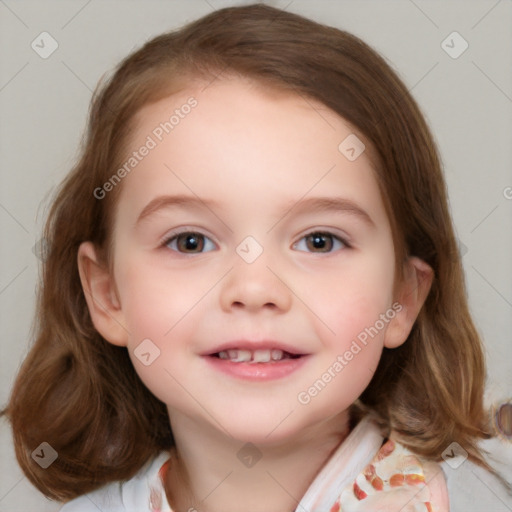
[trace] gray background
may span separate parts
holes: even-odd
[[[437,139],[444,163],[452,210],[466,272],[471,309],[486,345],[489,372],[488,403],[512,398],[511,343],[512,319],[512,141],[512,1],[449,1],[391,0],[327,1],[282,0],[268,3],[353,32],[382,53],[399,73],[421,105]],[[219,8],[238,3],[233,1],[193,0],[112,1],[106,0],[28,1],[0,0],[0,141],[1,165],[0,216],[1,245],[0,250],[1,389],[0,404],[5,405],[15,375],[29,345],[39,261],[34,246],[39,239],[42,223],[52,190],[72,166],[85,124],[91,93],[100,77],[127,54],[152,37]],[[16,464],[8,424],[0,422],[0,511],[50,511],[59,509],[33,489]],[[479,479],[466,483],[471,492],[487,493],[490,511],[512,510],[512,506],[495,497],[492,485]],[[60,46],[51,56],[44,60],[30,46],[42,31],[50,33]],[[470,46],[455,60],[442,49],[441,42],[456,30]],[[497,453],[512,453],[510,440],[488,445]],[[461,41],[449,41],[456,52]]]

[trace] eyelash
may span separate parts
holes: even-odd
[[[177,241],[178,237],[185,235],[194,235],[197,237],[201,237],[208,242],[203,241],[203,246],[208,243],[215,245],[217,244],[208,236],[198,230],[188,228],[180,231],[173,232],[165,237],[161,242],[161,246],[181,254],[202,254],[205,252],[210,252],[215,249],[210,248],[206,251],[201,250],[199,253],[182,251],[169,247],[172,242]],[[343,246],[326,251],[308,251],[297,249],[301,252],[307,252],[315,254],[327,254],[338,251],[338,250],[351,248],[351,246],[345,238],[328,231],[320,230],[313,230],[303,235],[296,243],[292,244],[292,247],[295,251],[300,242],[307,239],[313,235],[316,235],[322,237],[331,237],[333,240],[333,247],[337,241],[339,243]]]
[[[339,242],[343,247],[335,249],[328,251],[300,251],[303,252],[308,252],[316,254],[320,254],[324,253],[327,254],[338,251],[338,250],[351,248],[351,246],[345,238],[335,234],[327,230],[316,229],[318,230],[313,230],[305,234],[296,242],[291,246],[294,248],[301,242],[309,237],[313,235],[319,235],[325,237],[332,237],[333,240]]]
[[[198,230],[188,228],[180,231],[177,231],[167,235],[163,240],[161,244],[162,247],[167,248],[175,252],[182,254],[201,254],[204,252],[209,252],[214,249],[206,251],[202,251],[198,253],[190,253],[184,252],[174,249],[168,246],[174,241],[177,241],[178,237],[185,235],[194,235],[197,237],[203,237],[203,238],[216,246],[217,244],[208,236]]]

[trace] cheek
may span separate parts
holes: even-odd
[[[146,386],[156,397],[165,402],[169,402],[171,397],[176,404],[183,402],[182,407],[189,406],[180,383],[186,381],[190,354],[195,351],[194,340],[194,328],[199,320],[198,315],[202,314],[203,298],[214,283],[212,274],[202,275],[196,273],[162,271],[160,266],[133,258],[129,261],[120,261],[116,269],[116,280],[121,301],[125,326],[129,333],[128,351],[136,372]]]
[[[164,264],[152,264],[142,259],[138,262],[134,259],[129,262],[119,264],[116,279],[122,303],[123,314],[130,334],[130,345],[139,342],[141,337],[154,337],[157,343],[164,343],[168,332],[192,311],[211,286],[212,277],[211,273],[203,275],[197,271],[185,272],[178,272],[166,270]]]
[[[317,410],[328,411],[333,414],[350,406],[361,394],[369,383],[375,372],[381,356],[386,329],[396,313],[393,304],[394,261],[392,252],[380,251],[379,256],[357,261],[357,265],[347,265],[347,271],[341,270],[335,279],[325,277],[323,289],[329,292],[319,293],[320,288],[316,287],[317,292],[309,297],[317,307],[318,315],[323,320],[316,322],[317,334],[323,342],[324,354],[313,371],[314,377],[310,384],[299,397],[299,402],[305,405],[314,403]]]
[[[323,286],[317,288],[309,294],[317,310],[318,317],[322,319],[330,331],[329,343],[341,350],[348,344],[362,333],[376,325],[379,333],[384,334],[388,321],[383,324],[381,320],[383,315],[390,312],[393,300],[393,285],[394,277],[392,257],[381,253],[381,257],[364,260],[339,271],[334,279],[331,275],[325,276]]]

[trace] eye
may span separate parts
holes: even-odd
[[[196,232],[183,232],[173,236],[166,241],[164,245],[172,250],[177,252],[191,254],[196,254],[215,250],[215,244],[211,239],[200,233]]]
[[[300,251],[322,253],[327,253],[349,246],[345,241],[331,233],[318,231],[319,232],[312,232],[306,235],[293,245],[293,248]]]

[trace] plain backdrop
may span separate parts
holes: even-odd
[[[512,172],[512,22],[512,1],[328,0],[318,1],[282,0],[270,4],[352,32],[377,49],[399,73],[420,104],[435,135],[443,159],[454,221],[464,264],[472,313],[485,342],[489,375],[488,404],[510,400],[512,396]],[[28,349],[40,261],[37,246],[46,209],[53,190],[73,164],[83,132],[92,91],[101,76],[115,66],[120,59],[152,37],[222,7],[250,2],[191,0],[114,1],[110,0],[22,1],[2,0],[0,4],[0,141],[1,165],[0,212],[0,253],[1,385],[0,406],[6,403],[17,369]],[[0,511],[56,511],[60,506],[47,500],[30,485],[15,462],[9,425],[3,420],[0,433]],[[45,60],[30,45],[43,32],[48,32],[59,47]],[[467,487],[488,493],[492,511],[512,510],[512,506],[493,499],[491,491],[476,480]],[[510,441],[497,440],[491,448],[499,453],[510,451]],[[453,58],[467,44],[467,50]]]

